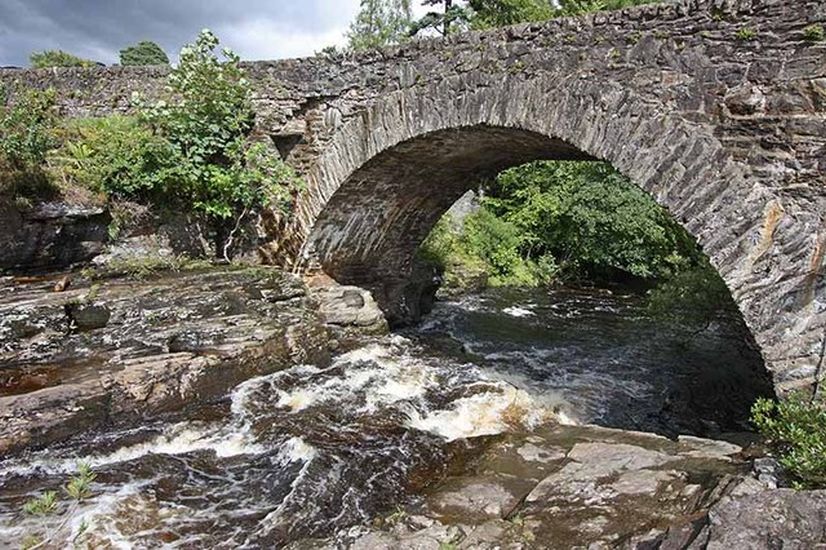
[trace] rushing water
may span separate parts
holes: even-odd
[[[562,290],[551,292],[494,292],[440,304],[421,327],[375,341],[336,359],[331,366],[302,365],[240,384],[225,401],[133,430],[90,434],[46,451],[0,463],[0,543],[15,547],[29,533],[69,542],[80,534],[89,546],[142,547],[270,547],[309,536],[321,536],[369,520],[461,468],[464,459],[480,451],[490,435],[532,428],[546,422],[589,423],[662,432],[707,434],[742,429],[748,403],[762,390],[759,358],[744,341],[741,326],[723,321],[697,336],[675,327],[664,327],[645,317],[639,298],[594,292]],[[92,498],[47,519],[21,514],[23,502],[47,489],[60,490],[80,460],[90,464],[97,475]]]

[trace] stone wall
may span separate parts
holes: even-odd
[[[607,160],[653,196],[696,236],[729,286],[781,389],[811,388],[823,365],[826,342],[826,280],[823,275],[826,229],[826,43],[807,40],[804,29],[813,24],[826,25],[826,5],[816,0],[684,0],[673,3],[422,41],[366,54],[247,64],[247,71],[256,88],[257,134],[271,139],[285,158],[300,170],[309,184],[292,227],[261,249],[270,260],[322,267],[340,280],[369,286],[401,317],[412,308],[404,280],[414,269],[413,252],[438,216],[479,179],[504,167],[539,158],[597,158]],[[127,110],[132,91],[154,96],[162,89],[163,69],[107,68],[0,72],[0,81],[58,88],[63,109],[73,117]]]

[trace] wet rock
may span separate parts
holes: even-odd
[[[109,419],[126,422],[131,418],[174,410],[217,397],[248,378],[268,374],[297,363],[327,364],[334,343],[330,335],[344,333],[355,343],[359,335],[387,329],[368,293],[350,287],[330,292],[331,300],[320,302],[310,295],[299,278],[270,268],[219,268],[200,272],[167,273],[144,280],[113,279],[91,284],[79,280],[63,293],[53,293],[54,278],[4,279],[0,292],[0,375],[12,385],[0,388],[0,452],[13,452],[28,446],[42,446]],[[22,383],[37,374],[49,386],[33,392]]]
[[[71,303],[66,305],[66,313],[70,323],[70,328],[80,332],[98,329],[105,327],[109,321],[111,313],[105,305],[95,304]]]
[[[100,385],[68,384],[44,389],[27,394],[0,397],[0,456],[23,448],[44,442],[59,441],[107,420],[110,397]]]
[[[369,292],[358,287],[337,285],[333,280],[312,289],[312,297],[317,301],[320,315],[328,328],[334,341],[332,347],[337,352],[346,351],[357,346],[362,337],[366,334],[378,335],[387,333],[389,329],[383,313]]]
[[[416,260],[406,273],[395,273],[387,274],[377,281],[368,282],[363,285],[369,289],[382,310],[391,327],[407,326],[419,320],[424,315],[431,311],[435,300],[436,294],[442,282],[442,275],[440,267],[421,261]]]

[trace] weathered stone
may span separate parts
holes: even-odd
[[[69,325],[72,330],[83,331],[87,331],[105,327],[109,320],[111,315],[109,309],[104,305],[76,303],[70,303],[66,305],[66,313],[69,320]]]
[[[299,278],[270,268],[220,268],[201,272],[169,273],[140,280],[109,279],[91,285],[78,276],[66,292],[52,292],[54,281],[48,278],[20,280],[4,278],[0,287],[0,377],[8,381],[0,394],[0,453],[45,445],[109,420],[127,421],[137,415],[148,415],[174,410],[222,395],[242,381],[300,363],[323,364],[329,360],[331,348],[341,346],[329,338],[344,331],[354,343],[360,334],[386,330],[386,322],[366,291],[348,288],[350,295],[358,295],[361,306],[348,316],[350,305],[340,305],[335,325],[329,324]]]
[[[318,303],[319,313],[329,329],[332,339],[330,348],[337,352],[346,351],[356,346],[365,334],[381,335],[388,332],[388,324],[382,311],[378,306],[370,293],[363,289],[351,286],[340,286],[331,281],[320,287],[312,288],[312,296]]]
[[[255,90],[256,134],[272,136],[277,149],[307,180],[307,189],[297,201],[297,215],[287,228],[275,223],[259,243],[262,258],[301,267],[321,267],[340,282],[369,288],[394,321],[416,316],[424,288],[404,283],[414,272],[413,254],[436,220],[462,194],[503,168],[538,159],[602,159],[610,162],[671,212],[700,242],[732,292],[782,392],[811,386],[823,370],[823,343],[826,337],[826,280],[824,273],[826,134],[822,80],[826,54],[823,44],[806,41],[799,30],[805,25],[826,24],[826,15],[819,0],[727,0],[723,2],[679,0],[672,3],[451,36],[444,40],[422,40],[379,51],[245,65]],[[117,68],[0,71],[0,83],[56,88],[61,109],[73,117],[128,111],[133,91],[149,96],[160,94],[168,68]],[[759,40],[741,40],[737,32],[746,26],[758,30]]]
[[[756,86],[744,85],[732,90],[725,98],[725,103],[731,113],[737,115],[752,115],[766,108],[766,98],[760,89]]]
[[[732,501],[733,489],[752,479],[765,492],[765,486],[748,476],[748,464],[737,459],[738,446],[695,438],[676,442],[654,435],[591,427],[543,427],[528,435],[509,435],[497,441],[465,471],[430,490],[412,507],[426,518],[396,512],[388,520],[337,535],[334,543],[297,544],[293,548],[439,548],[439,543],[449,543],[460,549],[538,549],[603,548],[683,550],[696,541],[707,524],[707,510],[719,502]]]
[[[109,215],[101,208],[49,202],[38,205],[33,208],[16,206],[8,197],[0,197],[0,270],[16,268],[33,269],[58,268],[89,261],[103,250],[108,237],[106,228],[109,221]]]
[[[464,522],[491,519],[502,519],[512,511],[519,501],[521,495],[515,494],[494,480],[475,479],[468,482],[460,479],[452,480],[448,486],[442,488],[439,495],[430,502],[434,511],[442,517],[452,517]]]
[[[709,524],[691,547],[712,550],[722,550],[754,548],[814,549],[826,546],[826,491],[795,491],[788,488],[761,492],[756,494],[724,502],[712,509],[709,515]]]

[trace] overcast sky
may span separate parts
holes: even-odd
[[[142,40],[153,40],[162,46],[174,60],[183,43],[191,42],[202,28],[211,28],[219,37],[223,44],[233,49],[245,59],[273,59],[311,55],[326,46],[344,44],[345,33],[358,8],[359,0],[0,0],[0,66],[27,66],[30,52],[47,49],[62,49],[79,56],[110,64],[117,63],[119,49]],[[422,13],[424,9],[416,6],[417,12]]]

